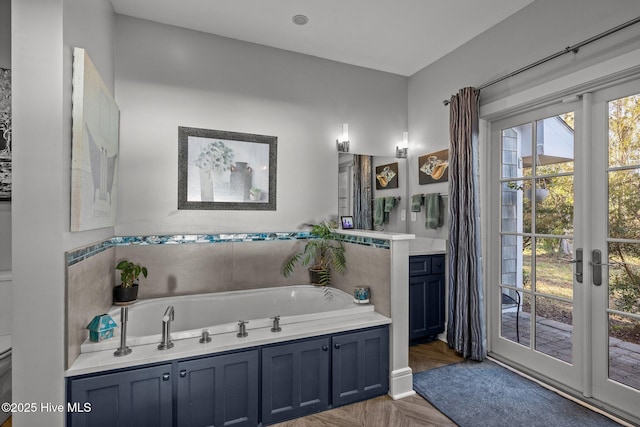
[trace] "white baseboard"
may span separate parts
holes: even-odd
[[[390,380],[389,395],[395,400],[401,399],[415,394],[413,387],[413,377],[411,368],[407,367],[392,371],[390,374]]]

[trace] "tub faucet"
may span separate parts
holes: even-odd
[[[246,337],[248,336],[248,332],[246,330],[246,324],[250,322],[246,321],[240,320],[238,324],[239,326],[239,332],[237,333],[237,337],[241,338]]]
[[[171,340],[170,331],[170,327],[171,323],[174,319],[174,306],[168,306],[166,310],[162,319],[162,337],[161,342],[158,346],[158,350],[164,350],[172,348],[174,345]]]
[[[272,318],[273,320],[273,325],[271,329],[272,332],[279,332],[282,330],[280,326],[280,317],[279,315]]]

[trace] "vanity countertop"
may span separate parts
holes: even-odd
[[[417,237],[409,242],[409,256],[423,255],[442,254],[446,254],[447,248],[447,241],[444,239],[437,239],[421,237]]]
[[[360,230],[354,229],[350,230],[340,229],[336,229],[336,232],[340,234],[364,237],[375,238],[377,239],[398,241],[399,240],[408,240],[412,241],[416,236],[413,234],[399,233],[378,231],[370,230]]]

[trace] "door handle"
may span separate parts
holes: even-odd
[[[602,266],[615,267],[619,265],[615,263],[602,262],[602,255],[600,250],[596,249],[592,251],[592,259],[589,264],[593,267],[593,281],[594,285],[599,286],[602,284]]]
[[[558,260],[565,262],[575,264],[575,276],[578,283],[583,283],[583,248],[576,248],[575,259],[567,259],[561,258]]]

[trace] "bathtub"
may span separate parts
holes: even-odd
[[[171,337],[173,341],[199,337],[205,329],[213,336],[237,331],[239,320],[247,321],[246,327],[249,332],[253,329],[271,328],[273,316],[279,316],[281,326],[375,311],[373,305],[355,303],[353,296],[334,288],[326,288],[309,285],[297,285],[281,287],[159,298],[138,301],[129,307],[127,330],[127,346],[136,346],[161,342],[162,316],[169,305],[174,307],[174,320],[171,324]],[[86,353],[118,348],[120,328],[117,328],[114,338],[98,343],[91,342],[87,339],[81,346],[81,353]],[[108,312],[120,326],[120,307],[114,307]],[[326,290],[331,293],[330,299],[325,294]]]

